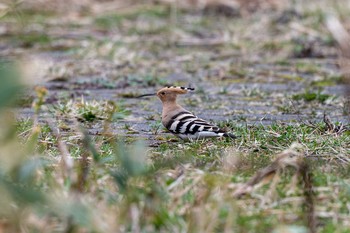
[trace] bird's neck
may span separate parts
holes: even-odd
[[[167,114],[169,114],[174,111],[178,111],[176,110],[181,109],[183,108],[175,102],[177,101],[164,101],[163,104],[162,117],[163,119],[167,118]]]

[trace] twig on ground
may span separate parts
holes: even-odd
[[[289,149],[276,156],[278,157],[268,166],[260,170],[247,182],[236,190],[233,195],[238,198],[252,191],[255,185],[267,179],[268,180],[270,181],[275,175],[278,171],[290,166],[298,169],[300,167],[301,159],[301,155],[295,151]]]
[[[325,126],[324,127],[320,127],[320,126],[310,121],[304,122],[303,123],[307,126],[316,130],[320,133],[324,133],[331,134],[337,136],[339,136],[345,132],[350,130],[350,125],[345,125],[341,122],[337,125],[331,121],[330,117],[325,114],[327,113],[324,113],[323,121],[325,124]]]
[[[345,132],[349,130],[349,128],[347,124],[345,127],[341,121],[339,125],[335,125],[325,113],[324,116],[323,120],[326,125],[326,132],[337,135],[337,136],[340,135]]]
[[[311,172],[308,164],[304,161],[303,161],[298,169],[298,173],[302,176],[303,183],[304,197],[305,197],[304,202],[304,206],[306,209],[306,222],[310,233],[315,233],[317,232],[316,225],[315,208],[314,203],[314,195],[312,177],[312,172]]]
[[[255,174],[251,179],[236,190],[233,195],[238,198],[242,196],[251,192],[256,185],[266,180],[273,182],[269,189],[276,188],[277,183],[273,183],[279,180],[277,177],[285,168],[290,167],[295,168],[297,176],[301,177],[304,193],[304,202],[303,204],[306,210],[305,222],[309,229],[310,233],[316,233],[316,223],[314,201],[314,197],[312,181],[312,174],[310,170],[308,165],[302,155],[296,151],[292,149],[288,149],[278,155],[276,159],[268,166],[262,169]]]

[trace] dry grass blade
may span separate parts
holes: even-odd
[[[345,125],[341,122],[340,122],[337,124],[333,123],[331,120],[329,116],[328,116],[324,113],[323,121],[325,125],[324,127],[321,126],[316,123],[310,121],[306,122],[303,122],[303,125],[304,124],[311,128],[316,129],[314,130],[322,134],[331,134],[335,136],[339,136],[346,132],[350,130],[350,125]]]
[[[348,125],[344,126],[341,122],[340,125],[335,125],[326,114],[324,114],[324,118],[323,120],[326,125],[326,132],[328,132],[332,134],[334,134],[338,136],[345,132],[349,130],[349,129]]]
[[[140,229],[139,219],[140,217],[139,210],[136,204],[132,204],[130,210],[131,213],[130,213],[132,221],[132,232],[137,233],[141,232]]]
[[[304,198],[304,203],[306,210],[306,222],[310,233],[316,233],[316,219],[315,215],[314,196],[312,180],[312,174],[307,163],[303,162],[304,163],[301,163],[299,168],[299,172],[302,177],[303,183],[304,194],[305,200]]]
[[[189,46],[218,46],[226,44],[230,41],[230,37],[227,33],[223,33],[225,34],[218,36],[214,38],[199,38],[185,37],[179,40],[176,44],[181,47],[182,46],[186,47]]]
[[[277,155],[276,159],[272,163],[266,167],[260,170],[247,182],[240,187],[234,192],[234,196],[238,198],[242,196],[251,192],[255,186],[261,183],[268,181],[272,182],[270,189],[276,188],[276,180],[279,181],[278,175],[285,169],[288,167],[293,167],[296,171],[296,176],[300,176],[303,184],[304,196],[304,207],[306,211],[305,221],[309,229],[309,232],[312,233],[316,232],[316,222],[314,210],[314,197],[312,181],[312,175],[308,165],[301,154],[292,149],[288,149]]]
[[[74,187],[78,192],[82,193],[84,192],[88,182],[88,177],[91,163],[90,154],[91,154],[95,162],[97,162],[98,158],[96,149],[92,143],[87,131],[76,122],[80,131],[82,139],[82,142],[84,149],[81,155],[80,165],[79,167],[80,171],[79,172],[77,181]]]
[[[247,16],[254,12],[261,10],[268,9],[279,9],[283,8],[287,5],[287,1],[283,0],[185,0],[181,1],[171,0],[161,0],[158,2],[165,4],[171,5],[175,5],[182,9],[190,9],[203,10],[206,12],[213,12],[224,15],[229,16],[239,16],[237,15]]]
[[[295,151],[290,149],[289,149],[276,156],[278,157],[268,166],[258,171],[250,180],[240,187],[234,192],[234,196],[236,197],[240,197],[252,191],[254,186],[262,182],[270,181],[274,177],[277,172],[289,166],[292,167],[296,168],[298,170],[303,162],[301,158],[301,155]]]
[[[337,17],[333,15],[329,15],[327,18],[326,23],[327,26],[332,35],[339,45],[340,49],[340,61],[339,61],[341,69],[344,75],[344,81],[347,85],[346,92],[346,94],[348,98],[348,106],[349,119],[350,117],[350,106],[349,102],[350,96],[350,35]]]
[[[342,24],[337,17],[333,15],[329,15],[327,18],[326,23],[327,26],[329,31],[333,34],[332,35],[336,41],[337,41],[341,49],[342,53],[343,56],[349,58],[350,58],[350,36],[346,29],[344,28]]]
[[[48,125],[53,133],[56,137],[58,145],[58,150],[60,151],[61,157],[61,161],[60,161],[62,168],[62,175],[64,180],[68,178],[71,180],[72,180],[72,170],[74,166],[74,160],[71,155],[70,156],[69,150],[65,142],[63,142],[60,132],[58,128],[54,126],[54,124],[52,120],[48,119],[47,121]]]

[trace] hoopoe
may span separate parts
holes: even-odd
[[[138,97],[153,96],[157,96],[162,102],[163,107],[162,110],[162,124],[172,133],[182,139],[196,139],[218,137],[223,137],[236,138],[236,136],[223,130],[216,126],[204,120],[199,118],[176,103],[177,95],[182,94],[186,94],[189,90],[193,91],[195,88],[185,87],[168,86],[159,90],[157,93],[147,94]]]

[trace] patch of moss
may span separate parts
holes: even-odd
[[[132,9],[130,10],[131,11],[112,14],[104,15],[96,18],[95,21],[95,25],[103,29],[111,29],[113,28],[120,27],[124,20],[135,20],[139,17],[154,18],[164,18],[169,16],[169,12],[168,12],[167,8],[166,8],[162,6],[153,6],[153,7]]]
[[[41,45],[39,46],[48,45],[50,42],[51,44],[52,39],[47,35],[42,33],[32,33],[28,34],[25,34],[17,35],[14,41],[16,41],[21,47],[30,48],[36,45]]]
[[[289,74],[280,74],[276,77],[289,80],[296,81],[298,82],[303,81],[303,78],[297,75]]]
[[[313,74],[318,72],[320,71],[320,67],[316,64],[312,63],[299,62],[295,64],[295,68],[300,72]]]
[[[320,91],[316,92],[308,91],[303,92],[305,93],[296,94],[292,96],[292,99],[295,100],[303,100],[309,102],[313,101],[317,101],[321,103],[324,103],[327,99],[331,97],[331,95],[325,94],[320,93]]]
[[[32,96],[26,96],[24,97],[23,97],[16,99],[15,103],[14,101],[14,106],[19,107],[23,107],[23,108],[27,107],[31,107],[33,103],[34,99],[34,97]]]
[[[329,76],[331,77],[326,77],[325,79],[317,81],[312,81],[311,84],[313,86],[320,87],[333,86],[338,84],[342,82],[342,76]]]

